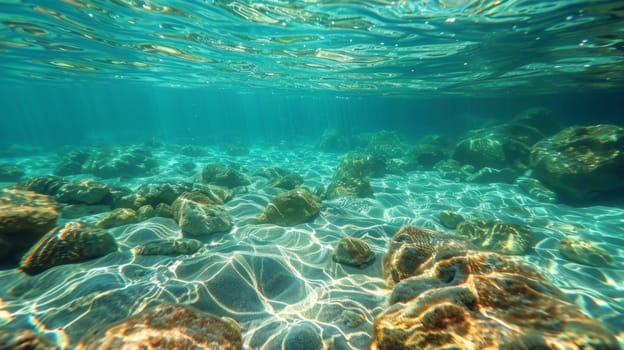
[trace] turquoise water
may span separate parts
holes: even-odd
[[[540,145],[569,126],[623,125],[624,67],[624,5],[617,1],[427,1],[128,1],[50,1],[4,0],[0,6],[0,202],[0,349],[11,349],[24,338],[45,348],[72,349],[92,335],[162,302],[192,306],[204,312],[233,319],[240,327],[243,347],[250,349],[366,349],[375,343],[375,324],[391,305],[393,290],[384,278],[384,259],[396,231],[408,224],[459,237],[458,229],[446,227],[439,218],[443,211],[453,211],[467,220],[490,220],[528,227],[533,234],[523,251],[507,257],[527,264],[563,293],[561,298],[604,326],[624,346],[624,183],[624,138],[621,131],[585,139],[595,129],[579,129],[560,150],[574,151],[566,168],[602,166],[602,170],[575,181],[543,175],[536,160]],[[112,210],[162,203],[150,196],[161,183],[187,188],[161,202],[171,204],[181,193],[195,188],[211,164],[227,164],[250,180],[219,205],[232,221],[225,232],[190,235],[178,214],[154,214],[104,228],[118,246],[100,256],[53,264],[36,273],[25,274],[22,257],[49,228],[23,247],[18,244],[35,229],[14,233],[20,221],[10,217],[43,200],[28,191],[24,200],[11,197],[16,185],[22,191],[30,179],[54,174],[64,179],[63,191],[35,189],[57,206],[51,226],[79,221],[96,228]],[[258,218],[283,189],[275,186],[275,167],[295,172],[320,203],[320,212],[305,222],[287,226],[261,222]],[[370,154],[376,159],[374,172],[353,178],[369,182],[372,195],[331,195],[330,186],[340,181],[341,162],[354,152]],[[369,245],[375,260],[356,266],[336,262],[332,255],[341,237],[358,237]],[[198,250],[149,256],[138,253],[145,243],[182,238],[197,239]],[[82,193],[68,199],[71,185],[95,186],[108,193],[96,200]],[[570,258],[560,247],[570,240],[582,240],[588,249]],[[471,158],[461,154],[464,141],[487,144]],[[510,172],[507,177],[475,178],[481,167]],[[526,189],[526,178],[541,180],[546,185],[541,196]],[[522,119],[532,107],[548,111],[531,120]],[[112,199],[117,188],[136,200]],[[70,162],[77,153],[85,159]]]

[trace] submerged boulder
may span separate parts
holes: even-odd
[[[372,154],[352,152],[345,155],[334,174],[334,179],[353,178],[380,177],[385,174],[385,164],[382,159]]]
[[[110,187],[106,184],[101,183],[91,180],[87,180],[83,181],[75,181],[69,182],[60,187],[53,197],[59,202],[71,204],[110,204],[111,200],[110,196],[111,192]]]
[[[126,177],[139,177],[152,175],[158,170],[158,163],[149,150],[143,148],[138,146],[133,146],[125,148],[117,148],[93,152],[89,158],[83,165],[83,172],[90,173],[103,178]]]
[[[541,141],[534,145],[531,152],[531,165],[533,169],[533,175],[558,194],[562,199],[574,202],[581,202],[593,199],[598,196],[624,190],[624,134],[624,128],[613,125],[594,125],[569,127],[556,134]]]
[[[125,320],[110,326],[106,330],[98,329],[86,334],[76,348],[81,350],[94,349],[104,350],[123,349],[217,349],[226,350],[243,350],[240,327],[234,320],[224,317],[218,317],[184,305],[162,304],[154,308],[145,310]]]
[[[58,205],[50,196],[38,194],[34,192],[6,188],[0,190],[0,262],[11,261],[16,259],[15,255],[30,247],[42,237],[48,231],[55,226],[58,215]]]
[[[267,206],[262,214],[258,217],[259,223],[270,223],[281,226],[291,226],[307,222],[317,216],[320,211],[320,204],[309,191],[303,188],[296,189],[281,193],[274,197]]]
[[[15,188],[23,190],[32,191],[37,193],[42,194],[53,196],[56,194],[61,187],[70,182],[60,177],[54,176],[36,176],[24,180],[15,185]]]
[[[54,266],[78,262],[92,258],[100,257],[117,250],[117,244],[114,238],[106,230],[89,226],[81,222],[73,221],[66,224],[62,227],[57,227],[51,230],[42,237],[23,257],[20,265],[20,269],[30,274],[36,274]]]
[[[329,128],[324,130],[320,138],[318,143],[318,147],[321,151],[328,152],[342,152],[348,149],[351,143],[349,139],[346,135],[339,133],[337,129]]]
[[[452,145],[450,141],[445,138],[438,135],[431,135],[424,138],[409,151],[407,155],[408,165],[409,169],[425,169],[427,170],[432,169],[435,164],[441,161],[448,159],[452,150]]]
[[[359,267],[364,267],[375,259],[375,254],[364,240],[357,238],[348,236],[342,238],[335,247],[333,251],[332,257],[334,261],[343,264]]]
[[[370,182],[367,178],[343,178],[334,181],[330,184],[324,194],[327,199],[334,199],[340,197],[352,196],[366,198],[372,198],[374,195]]]
[[[367,152],[381,159],[386,160],[394,158],[401,158],[405,156],[409,147],[402,136],[397,131],[382,130],[371,134],[367,148]]]
[[[225,232],[229,231],[232,225],[232,221],[226,210],[216,204],[206,195],[197,191],[191,191],[183,194],[175,200],[172,206],[173,217],[178,223],[183,234],[188,235],[195,236],[220,232]]]
[[[65,176],[79,174],[83,173],[83,166],[86,161],[91,157],[92,151],[81,149],[83,150],[74,150],[64,155],[61,159],[57,165],[54,170],[54,174],[60,176]]]
[[[232,167],[224,164],[207,164],[204,168],[198,179],[198,182],[208,184],[221,186],[232,189],[235,188],[249,185],[251,182],[245,175]]]
[[[472,245],[455,237],[415,227],[404,227],[399,230],[391,240],[389,250],[384,261],[384,275],[393,291],[390,297],[390,306],[376,317],[372,349],[386,350],[403,349],[558,349],[563,348],[620,349],[617,340],[602,322],[588,316],[576,305],[568,301],[564,293],[554,286],[534,268],[515,258],[488,252],[475,251]]]

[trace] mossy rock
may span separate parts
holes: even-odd
[[[302,188],[299,188],[281,193],[272,199],[258,219],[260,223],[270,223],[281,226],[292,226],[310,221],[318,215],[320,211],[320,204],[307,189]]]

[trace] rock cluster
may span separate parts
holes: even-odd
[[[617,340],[603,324],[583,313],[581,309],[566,299],[565,295],[531,267],[513,258],[494,253],[477,251],[470,243],[454,237],[414,227],[403,227],[394,235],[384,262],[384,275],[388,284],[393,290],[390,300],[390,306],[376,317],[372,349],[470,349],[558,349],[565,348],[620,349]]]

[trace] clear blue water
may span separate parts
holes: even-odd
[[[159,165],[158,173],[137,177],[102,179],[86,172],[67,176],[72,181],[91,179],[135,190],[145,183],[194,181],[206,163],[236,164],[253,180],[249,188],[224,206],[235,222],[230,233],[202,239],[203,249],[198,253],[174,258],[136,257],[129,252],[147,238],[174,238],[182,235],[175,221],[157,218],[109,230],[120,245],[119,251],[98,259],[54,267],[36,276],[27,276],[8,264],[0,275],[0,335],[31,328],[63,348],[72,348],[91,327],[117,322],[151,304],[163,301],[191,304],[205,311],[231,317],[241,324],[246,348],[278,349],[291,330],[304,324],[318,332],[324,345],[358,350],[370,346],[374,320],[386,307],[390,291],[382,278],[382,261],[392,235],[400,225],[413,224],[453,234],[436,219],[440,210],[454,210],[471,219],[495,219],[530,225],[535,235],[530,249],[520,258],[541,272],[587,314],[605,323],[624,346],[624,228],[624,211],[618,201],[571,205],[565,202],[539,202],[514,183],[479,184],[450,180],[434,169],[418,169],[371,179],[375,199],[348,197],[323,201],[323,210],[316,220],[290,229],[258,224],[256,218],[278,190],[253,173],[263,167],[278,166],[299,172],[308,188],[328,186],[344,152],[366,150],[366,139],[380,130],[396,130],[408,150],[428,135],[439,134],[455,142],[470,130],[504,124],[529,107],[546,107],[564,125],[624,124],[624,4],[620,1],[441,0],[353,1],[306,0],[290,1],[63,0],[59,1],[0,0],[0,164],[18,165],[25,172],[21,179],[51,174],[66,152],[85,146],[92,150],[133,145],[149,148]],[[605,249],[613,259],[611,267],[593,268],[563,258],[556,248],[565,237],[582,237]],[[348,268],[331,261],[332,246],[347,234],[365,239],[376,255],[376,262],[364,270]],[[316,147],[324,131],[331,127],[347,138],[360,139],[360,145],[328,153]],[[268,297],[244,283],[269,283],[260,270],[266,269],[284,277],[283,293]],[[364,317],[363,325],[353,328],[335,320],[344,307]],[[250,152],[239,156],[226,151],[229,144],[243,145]],[[179,152],[185,144],[201,148],[199,156]],[[94,225],[103,213],[77,218]],[[197,165],[191,172],[179,171],[184,162]],[[6,181],[0,187],[11,187],[16,181]]]

